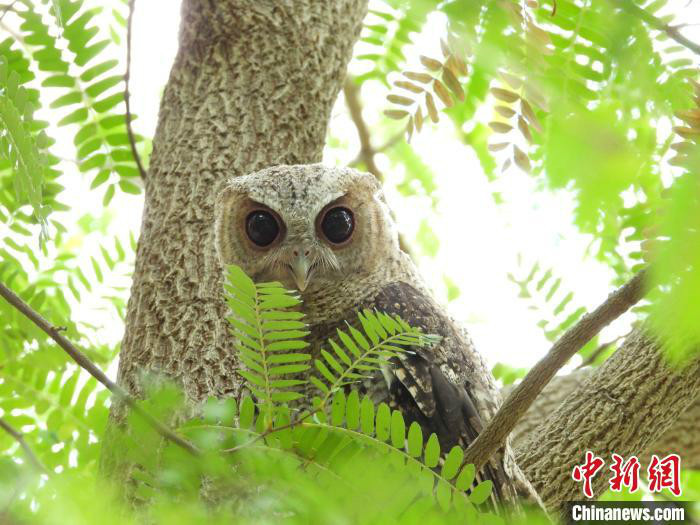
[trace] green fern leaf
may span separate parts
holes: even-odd
[[[309,381],[320,391],[325,394],[330,394],[330,390],[326,384],[325,383],[314,376],[310,376]]]
[[[290,312],[286,310],[299,304],[299,299],[276,283],[255,283],[238,266],[230,266],[226,286],[227,302],[233,314],[229,319],[231,329],[237,340],[236,346],[245,369],[240,372],[257,400],[259,409],[268,419],[274,410],[275,403],[289,402],[303,397],[296,389],[307,382],[298,377],[309,369],[310,355],[299,351],[310,345],[302,339],[309,333],[297,312]],[[272,420],[267,420],[266,425],[272,424]]]
[[[274,364],[293,363],[303,361],[307,361],[311,360],[311,356],[309,354],[299,353],[283,353],[269,356],[268,361],[269,364]]]
[[[328,382],[330,384],[337,384],[337,378],[331,373],[323,362],[317,359],[314,361],[317,369]],[[323,387],[329,392],[331,392],[331,389],[325,386]]]
[[[438,480],[437,485],[435,489],[435,498],[442,509],[446,511],[450,508],[452,496],[452,486],[448,483],[441,479],[442,480]]]
[[[392,445],[396,448],[403,449],[405,445],[405,423],[402,414],[396,410],[391,413],[391,441]]]
[[[286,341],[278,341],[271,343],[266,347],[268,351],[277,351],[296,350],[306,348],[310,345],[306,341],[296,340],[288,340]]]
[[[331,347],[340,360],[348,366],[352,366],[353,361],[350,358],[337,343],[331,339],[328,342]],[[354,354],[356,358],[361,354]]]
[[[420,457],[423,452],[423,437],[422,430],[420,426],[417,422],[413,422],[410,426],[409,429],[407,441],[407,451],[410,456],[415,457]]]
[[[358,314],[358,319],[367,336],[348,324],[348,332],[338,329],[337,332],[339,343],[331,339],[328,342],[334,353],[321,349],[320,358],[315,361],[316,368],[322,378],[328,381],[327,389],[322,389],[326,394],[324,404],[328,401],[330,393],[356,381],[363,380],[379,370],[390,359],[407,351],[413,346],[423,346],[435,343],[439,338],[434,336],[426,335],[412,328],[398,317],[394,318],[384,314],[365,311]]]
[[[243,398],[240,404],[239,421],[239,426],[242,428],[248,428],[252,427],[254,421],[255,411],[255,405],[253,401],[250,397],[247,396]]]
[[[340,426],[345,419],[346,401],[346,397],[343,391],[339,391],[334,395],[331,407],[331,424],[335,426]]]
[[[357,429],[360,424],[360,404],[359,395],[356,390],[352,390],[348,396],[346,402],[346,425],[348,429],[353,430]]]
[[[386,441],[390,438],[391,422],[391,411],[389,407],[386,403],[380,403],[377,408],[375,433],[378,440],[382,441]]]
[[[375,418],[374,411],[375,413],[374,405],[369,397],[365,396],[362,401],[361,406],[360,416],[361,420],[361,430],[363,434],[370,435],[374,435],[374,424]]]
[[[432,468],[437,466],[439,460],[440,454],[440,446],[436,434],[432,433],[429,438],[424,451],[424,463],[427,467]]]
[[[491,494],[493,487],[493,482],[490,480],[486,480],[476,485],[469,496],[470,501],[474,504],[478,505],[484,502],[488,499]]]
[[[464,456],[464,452],[460,446],[454,446],[446,456],[441,471],[441,475],[444,479],[451,480],[456,476]]]

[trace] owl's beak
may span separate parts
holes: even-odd
[[[311,264],[308,257],[302,254],[298,254],[292,261],[290,265],[290,272],[295,283],[300,291],[304,291],[308,284],[309,280],[309,271]]]

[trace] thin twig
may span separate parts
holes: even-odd
[[[146,173],[136,146],[136,142],[131,123],[132,118],[130,104],[130,93],[129,88],[131,61],[131,50],[132,24],[135,0],[129,0],[129,12],[127,22],[127,46],[126,71],[124,76],[125,84],[125,89],[124,93],[126,113],[125,117],[128,136],[132,153],[138,168],[140,175],[144,181],[146,178]]]
[[[345,100],[352,120],[356,128],[360,142],[360,151],[357,157],[362,160],[366,167],[367,171],[371,173],[381,181],[384,177],[376,165],[374,157],[376,152],[372,145],[369,130],[362,115],[362,108],[360,100],[360,88],[349,75],[345,80],[344,89]]]
[[[228,449],[223,449],[222,452],[230,453],[234,453],[240,450],[248,447],[254,444],[258,441],[274,433],[302,424],[305,420],[314,415],[322,409],[319,407],[296,420],[279,427],[270,428],[252,438],[249,441]]]
[[[501,407],[486,427],[470,445],[466,451],[462,465],[474,464],[478,472],[502,445],[517,423],[561,367],[606,326],[624,313],[641,299],[646,291],[647,270],[642,270],[624,285],[610,295],[603,304],[590,313],[585,315],[556,342],[545,357],[538,362],[512,391]]]
[[[601,344],[591,353],[589,357],[581,362],[576,368],[580,369],[590,365],[594,363],[600,355],[613,345],[623,339],[627,338],[632,332],[627,333],[619,336],[611,340]]]
[[[373,149],[375,154],[384,152],[392,147],[397,143],[405,138],[406,134],[405,130],[402,130],[391,137],[385,142],[381,145]]]
[[[375,163],[375,155],[379,152],[383,151],[394,145],[400,139],[404,136],[404,132],[392,137],[378,149],[373,147],[371,143],[370,132],[362,116],[362,109],[360,99],[360,87],[356,85],[352,77],[347,76],[344,85],[344,92],[345,100],[349,110],[351,118],[357,130],[361,148],[356,159],[350,163],[350,167],[356,165],[359,161],[363,162],[368,172],[374,175],[379,181],[383,181],[383,175]],[[413,253],[403,234],[399,234],[399,241],[400,249],[413,258]]]
[[[3,10],[2,15],[0,15],[0,20],[1,22],[9,11],[14,11],[14,8],[15,4],[20,0],[13,0],[10,4],[6,5]]]
[[[373,148],[374,155],[384,152],[392,147],[400,141],[404,139],[406,135],[405,130],[402,130],[391,137],[385,142],[381,145],[377,147]],[[354,159],[347,164],[352,168],[365,161],[361,150]]]
[[[85,355],[72,344],[57,328],[52,325],[7,287],[0,282],[0,295],[11,305],[31,321],[59,345],[80,367],[84,369],[145,420],[164,438],[176,444],[194,455],[200,455],[199,449],[149,414],[137,404],[136,400],[118,385],[112,381]]]
[[[406,135],[405,130],[402,130],[391,137],[378,147],[374,147],[372,151],[374,155],[384,152],[392,147],[400,141],[404,139]],[[364,161],[363,154],[361,150],[354,159],[348,164],[350,167],[354,167]]]
[[[0,28],[11,36],[12,36],[14,40],[24,48],[27,48],[24,38],[18,33],[8,26],[6,23],[2,22],[2,17],[0,17]]]
[[[50,474],[49,470],[45,467],[35,454],[31,448],[26,442],[22,433],[14,428],[2,418],[0,418],[0,427],[16,440],[23,450],[29,461],[39,471],[46,474]]]
[[[682,35],[677,27],[665,23],[659,18],[653,15],[629,0],[611,0],[618,6],[629,13],[639,18],[654,29],[664,32],[668,36],[694,53],[700,56],[700,44],[694,42]]]

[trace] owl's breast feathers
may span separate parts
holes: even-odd
[[[365,383],[358,388],[372,397],[375,402],[385,401],[392,408],[402,412],[407,425],[415,421],[421,426],[425,439],[433,432],[437,435],[442,449],[446,454],[455,444],[465,448],[474,440],[497,407],[497,402],[484,382],[485,369],[461,328],[457,326],[432,298],[403,282],[396,282],[386,286],[375,296],[359,303],[336,322],[324,322],[310,326],[312,351],[317,352],[327,339],[336,337],[336,329],[344,327],[346,321],[357,326],[357,311],[368,309],[399,316],[412,327],[419,328],[425,333],[442,336],[440,342],[429,348],[412,348],[391,361],[389,369],[384,377],[378,373],[369,384]],[[515,491],[506,475],[500,454],[483,469],[478,478],[492,480],[494,484],[493,498],[498,501],[514,501]]]

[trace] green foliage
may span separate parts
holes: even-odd
[[[476,518],[479,514],[473,506],[487,500],[491,490],[491,482],[483,482],[473,488],[474,468],[460,469],[464,452],[457,446],[445,455],[434,434],[425,442],[421,428],[414,422],[407,431],[403,416],[385,404],[375,406],[367,396],[361,400],[357,390],[348,390],[352,383],[379,371],[380,366],[410,348],[434,343],[436,339],[411,328],[399,318],[368,311],[359,314],[360,331],[349,325],[346,331],[338,330],[338,341],[327,340],[332,352],[323,350],[315,362],[315,374],[304,374],[311,368],[306,364],[312,356],[302,352],[308,345],[302,340],[307,333],[297,309],[301,301],[277,283],[255,283],[236,266],[229,268],[228,299],[233,315],[230,319],[247,372],[241,372],[255,398],[244,398],[239,406],[231,400],[210,400],[204,411],[205,426],[201,420],[190,421],[181,430],[196,444],[208,452],[228,454],[223,461],[234,463],[236,472],[244,473],[245,483],[265,485],[266,497],[278,503],[272,512],[286,514],[291,511],[285,504],[316,510],[318,506],[306,501],[308,492],[301,498],[294,486],[307,488],[310,483],[322,483],[332,507],[343,505],[342,513],[355,522],[394,520],[400,515],[409,522],[423,515],[453,519]],[[382,466],[374,475],[384,486],[380,493],[396,495],[383,503],[381,508],[356,504],[367,498],[377,499],[376,493],[368,489],[366,477],[380,457]],[[290,408],[288,404],[303,397],[294,389],[308,383],[316,387],[322,397],[314,400],[314,407]],[[220,474],[216,476],[200,469],[196,474],[208,476],[214,486],[243,482]],[[192,479],[173,481],[171,476],[160,490],[184,492]],[[151,488],[164,484],[152,473],[147,478]],[[269,472],[270,464],[294,469],[290,472]],[[438,469],[439,458],[444,455],[444,460]],[[468,497],[464,491],[472,487]]]
[[[370,46],[370,52],[359,54],[356,59],[370,63],[371,69],[357,80],[361,82],[371,79],[375,79],[387,84],[387,77],[390,72],[398,70],[400,66],[406,59],[404,48],[412,43],[411,35],[420,31],[426,20],[427,16],[434,7],[432,2],[424,0],[405,2],[391,0],[387,2],[385,7],[378,9],[370,9],[368,18],[364,26],[360,40]]]
[[[476,2],[452,0],[433,6],[448,18],[440,57],[424,57],[419,50],[404,55],[393,71],[402,75],[389,96],[387,118],[407,121],[408,132],[421,130],[429,119],[437,123],[440,113],[445,113],[455,126],[455,135],[475,150],[487,179],[496,182],[516,167],[539,180],[541,190],[570,193],[575,197],[574,225],[592,239],[589,253],[616,272],[612,285],[620,285],[649,261],[642,245],[658,238],[669,243],[656,256],[655,278],[663,291],[649,308],[636,309],[641,319],[649,312],[656,312],[654,325],[673,356],[685,356],[698,340],[698,312],[697,252],[698,121],[697,107],[691,104],[700,91],[692,81],[697,78],[697,59],[661,31],[653,31],[645,16],[654,16],[667,2],[574,2],[569,0],[521,3],[516,1]],[[559,323],[550,316],[551,309],[542,314],[542,326],[549,338],[562,332],[582,312],[574,311]],[[397,148],[388,153],[397,164],[416,167],[416,160]],[[423,188],[430,188],[432,177],[425,170],[415,170]],[[399,186],[406,196],[415,195],[416,181]],[[673,145],[674,135],[669,133],[672,124],[684,141]],[[484,116],[476,111],[487,103],[494,108]],[[419,60],[421,71],[414,71],[405,64]],[[425,246],[426,231],[419,230],[418,242]],[[610,354],[610,347],[595,363]],[[678,167],[687,172],[679,178]],[[645,8],[643,17],[635,10]],[[669,16],[659,23],[671,23]],[[582,355],[594,346],[592,341]],[[676,157],[668,158],[672,148]]]
[[[107,419],[108,399],[106,391],[91,378],[71,364],[61,349],[41,331],[3,300],[0,304],[0,331],[3,343],[0,347],[0,409],[3,419],[23,432],[27,441],[47,467],[67,469],[77,461],[86,466],[95,463],[99,449],[98,437],[102,434]],[[72,267],[74,257],[66,252],[54,265],[44,268],[27,266],[15,251],[20,246],[6,239],[12,245],[2,249],[3,256],[0,262],[0,280],[17,291],[21,298],[36,309],[47,313],[67,337],[89,347],[86,352],[97,364],[107,367],[117,353],[118,345],[99,342],[99,328],[71,320],[72,302],[81,298],[93,285],[79,267]],[[0,437],[0,452],[18,454],[16,443],[4,432]],[[104,249],[116,269],[124,266],[126,253],[111,255]],[[122,316],[125,303],[118,295],[107,300]],[[104,261],[94,260],[96,268],[102,267],[106,275],[113,275]],[[76,272],[84,282],[73,279]]]
[[[229,272],[229,281],[226,285],[228,294],[227,301],[234,316],[228,319],[233,328],[233,332],[237,339],[236,349],[242,362],[248,369],[240,372],[262,405],[269,407],[278,402],[292,401],[301,398],[302,394],[290,390],[304,383],[299,380],[287,377],[307,370],[311,367],[306,363],[312,358],[308,354],[290,351],[305,349],[309,344],[302,338],[308,334],[302,321],[303,316],[301,312],[289,311],[285,309],[300,305],[301,301],[290,294],[277,283],[256,284],[237,267],[230,267]]]
[[[3,12],[3,23],[14,24],[15,33],[0,44],[0,280],[19,294],[21,298],[62,329],[62,333],[82,347],[97,364],[107,368],[118,352],[119,344],[104,335],[104,326],[94,326],[91,313],[107,309],[115,319],[124,318],[128,284],[119,279],[129,275],[135,246],[123,233],[113,237],[106,235],[112,216],[107,210],[99,216],[84,215],[74,223],[65,223],[75,203],[65,204],[64,182],[70,180],[73,191],[75,179],[62,178],[64,165],[48,150],[55,148],[52,136],[64,135],[69,122],[83,122],[76,130],[76,159],[82,168],[90,153],[77,150],[82,141],[102,137],[92,154],[105,153],[114,163],[93,161],[93,169],[107,170],[103,177],[121,177],[119,166],[135,166],[131,152],[124,140],[124,116],[99,106],[99,102],[124,91],[116,61],[101,58],[109,49],[96,24],[97,11],[79,1],[34,2],[21,0]],[[48,470],[66,472],[79,468],[95,468],[109,405],[107,392],[85,373],[75,367],[51,339],[2,300],[0,304],[0,416],[23,434],[25,440]],[[0,454],[21,457],[21,450],[8,434],[0,433]],[[52,121],[37,120],[36,115],[55,117],[58,112],[62,114]],[[90,122],[103,124],[102,128],[85,128]],[[88,315],[76,306],[90,304]]]
[[[246,369],[240,372],[265,413],[276,404],[297,401],[305,396],[301,387],[309,383],[322,395],[321,406],[326,407],[336,392],[352,384],[369,378],[382,364],[413,347],[420,347],[435,343],[437,338],[410,327],[401,318],[367,310],[357,313],[361,331],[348,324],[346,330],[337,329],[338,340],[328,339],[327,346],[330,350],[322,349],[317,357],[302,351],[310,345],[303,338],[309,334],[303,321],[304,314],[295,308],[301,305],[300,299],[277,283],[254,283],[238,266],[230,266],[226,287],[228,304],[233,314],[229,319],[237,340],[236,348]],[[316,371],[301,380],[298,375],[310,370],[312,360]]]
[[[0,160],[15,172],[15,176],[13,180],[17,201],[30,204],[34,211],[34,217],[42,228],[42,235],[46,236],[48,209],[43,205],[42,188],[49,169],[49,158],[45,151],[49,144],[49,139],[43,130],[44,124],[36,121],[33,116],[35,104],[29,97],[36,98],[36,92],[31,92],[19,85],[22,80],[18,72],[9,65],[6,56],[0,56]]]
[[[691,82],[695,96],[691,109],[680,109],[674,114],[681,120],[683,125],[675,127],[674,132],[681,140],[670,147],[678,153],[669,162],[683,170],[668,190],[657,210],[660,217],[656,222],[656,237],[652,238],[648,256],[653,261],[652,278],[657,287],[652,296],[651,323],[669,349],[669,353],[674,360],[679,361],[695,355],[700,344],[700,329],[697,320],[700,314],[700,212],[700,146],[697,139],[700,134],[700,83]]]
[[[658,289],[648,305],[637,309],[638,320],[648,317],[675,359],[687,358],[700,338],[697,319],[700,314],[698,194],[700,114],[698,110],[697,59],[629,10],[631,4],[654,14],[666,7],[666,0],[617,2],[557,0],[540,2],[449,0],[442,2],[373,1],[361,38],[357,83],[378,86],[389,96],[375,125],[388,145],[382,152],[400,177],[395,187],[405,199],[428,199],[437,210],[435,171],[408,143],[394,140],[398,128],[427,134],[444,113],[456,138],[474,150],[500,204],[499,185],[515,170],[529,172],[539,190],[575,196],[574,226],[591,238],[590,254],[614,271],[616,286],[651,260]],[[413,423],[408,429],[400,414],[359,397],[352,385],[411,347],[433,342],[398,319],[376,312],[362,312],[315,356],[307,354],[306,329],[296,298],[275,284],[251,284],[239,271],[229,285],[232,326],[245,369],[241,371],[253,395],[237,405],[230,400],[207,402],[199,419],[183,424],[180,431],[205,451],[202,458],[191,458],[171,443],[160,449],[160,437],[141,420],[132,419],[123,450],[142,467],[136,496],[148,504],[136,512],[114,504],[115,487],[97,484],[94,474],[110,401],[104,389],[70,362],[54,342],[4,302],[0,302],[0,417],[19,431],[52,478],[37,477],[19,444],[0,430],[0,509],[9,508],[18,521],[33,523],[155,522],[160,523],[287,521],[291,523],[368,522],[436,523],[499,522],[473,509],[490,492],[483,483],[465,497],[474,472],[454,470],[462,450],[443,451]],[[81,176],[106,207],[121,194],[140,194],[142,184],[127,137],[123,100],[125,0],[20,0],[9,4],[2,23],[12,30],[0,44],[0,278],[105,369],[112,367],[120,345],[104,329],[121,331],[136,240],[128,233],[112,234],[115,213],[70,214],[79,205],[74,189]],[[510,277],[536,312],[546,338],[554,342],[583,312],[575,294],[562,284],[563,270],[536,265]],[[441,54],[415,49],[419,34],[437,20],[446,22]],[[164,389],[145,402],[146,409],[166,421],[179,405],[179,394]],[[417,240],[425,255],[436,255],[440,241],[422,216]],[[592,340],[580,353],[585,361],[598,365],[615,349]],[[697,499],[700,482],[696,471],[683,471],[684,497]],[[527,372],[501,362],[493,371],[506,384]],[[54,139],[65,137],[73,144],[62,163]],[[83,314],[103,310],[112,316],[102,324]],[[200,496],[205,483],[217,505],[202,505]],[[298,406],[305,396],[318,396],[306,412]],[[150,140],[136,135],[138,149],[145,154]],[[450,298],[460,293],[454,283],[447,282]]]
[[[105,206],[111,200],[117,187],[127,193],[139,193],[138,179],[139,173],[129,143],[126,126],[126,116],[120,108],[124,100],[123,74],[116,59],[101,58],[114,43],[98,29],[97,18],[103,9],[99,7],[88,7],[83,0],[55,0],[50,14],[32,8],[30,1],[27,9],[18,11],[27,52],[42,75],[41,85],[47,93],[56,93],[48,107],[62,114],[57,127],[70,126],[74,131],[74,143],[79,171],[93,173],[92,188],[107,184],[104,196]],[[69,52],[74,53],[71,59],[61,49],[64,41]],[[60,27],[60,36],[54,37],[52,27]],[[116,18],[120,17],[119,10],[112,10]],[[137,143],[144,139],[137,135]]]
[[[276,283],[254,284],[237,266],[229,269],[228,298],[234,316],[230,319],[249,370],[246,383],[256,397],[245,397],[238,403],[231,399],[209,399],[201,408],[201,416],[181,424],[178,430],[202,452],[195,457],[171,442],[163,443],[153,427],[133,412],[118,439],[127,458],[139,466],[132,475],[135,482],[132,497],[141,503],[136,511],[119,510],[120,523],[146,518],[157,523],[188,523],[207,512],[209,519],[235,519],[234,523],[259,523],[261,515],[286,523],[325,523],[340,516],[353,523],[505,523],[501,517],[478,510],[491,494],[491,480],[475,484],[474,466],[461,467],[464,452],[459,446],[443,452],[434,433],[426,439],[416,422],[407,429],[402,414],[382,403],[378,406],[349,387],[407,348],[435,343],[435,339],[413,329],[397,318],[367,310],[360,315],[361,330],[338,331],[339,342],[327,341],[336,357],[327,352],[317,363],[318,378],[312,382],[324,397],[315,399],[315,407],[290,408],[287,402],[298,397],[274,395],[306,383],[303,379],[276,384],[280,377],[308,372],[308,368],[278,370],[288,361],[269,362],[270,357],[289,357],[292,363],[311,359],[298,359],[304,347],[296,308],[300,301]],[[10,504],[12,516],[42,523],[52,514],[75,523],[86,523],[98,516],[95,501],[114,506],[112,486],[85,488],[87,481],[72,474],[53,478],[41,487],[24,485],[36,507],[30,510],[21,500]],[[160,420],[181,410],[183,399],[175,388],[160,386],[141,406]],[[62,387],[64,404],[73,394],[68,380]],[[173,501],[177,501],[177,515],[173,514]],[[209,503],[200,501],[204,492]]]
[[[677,361],[698,355],[697,348],[700,344],[700,328],[697,320],[700,315],[700,233],[700,181],[696,172],[680,176],[672,186],[669,205],[660,221],[659,232],[661,244],[656,251],[657,256],[652,267],[654,280],[659,287],[652,295],[651,322],[656,331],[662,338],[672,358]]]
[[[536,313],[538,318],[537,325],[541,330],[547,341],[553,344],[570,328],[575,325],[588,310],[577,301],[575,292],[565,285],[562,277],[557,277],[555,268],[542,268],[539,262],[535,262],[526,268],[520,255],[518,259],[520,266],[521,278],[510,272],[507,277],[518,288],[518,298],[524,300],[528,305],[528,309]],[[615,351],[617,340],[600,344],[600,336],[595,336],[577,352],[585,364],[594,366],[600,364]],[[514,367],[500,361],[492,369],[495,378],[500,380],[506,386],[526,376],[528,368]],[[548,348],[543,348],[544,353]]]
[[[434,207],[437,202],[435,195],[436,185],[434,179],[434,175],[430,167],[422,161],[419,155],[417,155],[409,145],[405,143],[400,143],[395,146],[394,151],[396,155],[395,166],[403,168],[404,172],[403,180],[397,185],[397,189],[406,197],[421,195],[430,197]]]
[[[518,297],[527,301],[529,309],[535,311],[540,319],[536,325],[542,329],[547,340],[554,343],[586,313],[587,309],[576,301],[575,293],[569,288],[563,285],[563,279],[556,276],[554,268],[542,268],[539,262],[533,263],[529,268],[525,268],[520,257],[521,269],[527,271],[521,279],[512,274],[508,274],[508,279],[519,287]],[[585,359],[589,357],[591,353],[598,345],[598,336],[589,341],[578,353]]]

